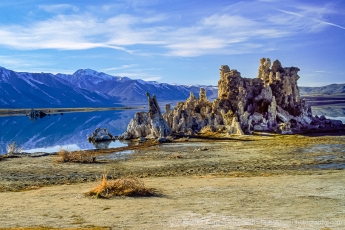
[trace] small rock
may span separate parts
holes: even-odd
[[[92,136],[88,136],[88,141],[91,142],[95,142],[106,141],[113,140],[114,138],[114,136],[110,134],[106,128],[98,128],[93,132]]]
[[[162,138],[158,138],[157,140],[159,143],[163,143],[166,142],[166,138],[164,137],[160,137]]]
[[[139,137],[138,140],[140,142],[145,142],[147,139],[144,137]]]

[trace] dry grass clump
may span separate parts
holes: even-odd
[[[15,154],[20,154],[22,152],[23,148],[19,148],[19,146],[17,146],[15,142],[12,142],[11,144],[7,146],[7,154],[10,156],[17,155]]]
[[[60,162],[68,162],[87,163],[92,163],[96,161],[96,158],[92,152],[84,151],[80,150],[74,151],[69,151],[64,149],[60,149],[58,152],[58,156],[60,157]]]
[[[151,188],[147,188],[142,180],[136,177],[129,177],[108,181],[107,179],[107,175],[103,173],[103,176],[101,184],[97,186],[90,191],[86,193],[86,195],[93,196],[97,198],[110,198],[116,196],[151,196],[158,195],[156,189]]]

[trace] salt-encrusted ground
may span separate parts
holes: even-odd
[[[128,229],[258,229],[345,229],[345,223],[345,136],[332,134],[332,136],[303,136],[299,135],[279,136],[247,136],[234,140],[197,140],[185,139],[175,143],[159,145],[143,149],[135,150],[131,155],[121,154],[106,155],[97,158],[97,163],[88,164],[68,163],[56,163],[57,156],[11,158],[0,161],[0,208],[0,227],[29,226],[70,227],[99,226]],[[158,197],[134,198],[118,198],[107,200],[85,197],[83,193],[94,187],[104,171],[113,177],[132,175],[143,177],[148,187],[159,189],[164,196]],[[13,192],[7,190],[31,189],[27,191]]]

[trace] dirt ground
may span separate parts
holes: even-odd
[[[116,229],[297,229],[345,229],[345,138],[343,134],[305,136],[299,135],[278,135],[262,134],[232,139],[215,140],[191,139],[182,139],[177,142],[158,145],[142,149],[131,150],[131,154],[125,151],[98,155],[95,163],[86,164],[76,163],[58,163],[58,156],[8,158],[0,161],[0,227],[32,227],[39,226],[72,228],[101,226]],[[83,195],[97,184],[105,171],[110,179],[131,175],[143,178],[147,186],[158,189],[162,195],[142,198],[121,197],[110,199],[97,199]]]

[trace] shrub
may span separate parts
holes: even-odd
[[[94,196],[97,198],[110,198],[116,196],[151,196],[158,195],[155,189],[151,188],[147,188],[142,180],[136,177],[129,177],[108,181],[107,179],[107,175],[103,174],[102,180],[101,184],[97,186],[85,194],[90,196]]]
[[[58,156],[60,156],[60,162],[68,162],[87,163],[91,163],[95,162],[96,159],[93,153],[92,152],[79,150],[75,151],[69,151],[61,148],[58,152]]]
[[[7,154],[11,156],[16,154],[20,154],[22,152],[23,148],[18,148],[20,147],[16,145],[15,142],[12,142],[11,144],[7,146]]]

